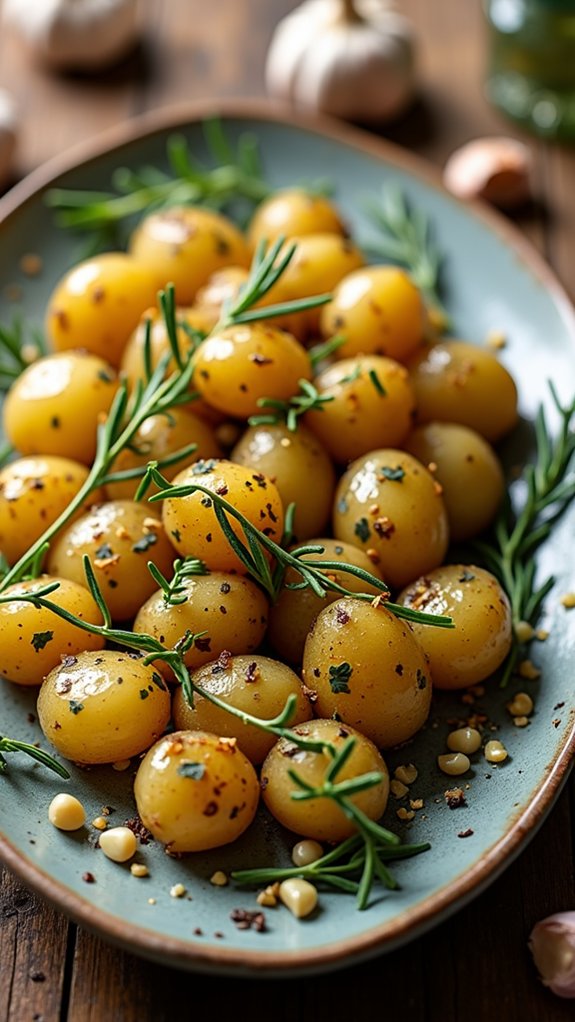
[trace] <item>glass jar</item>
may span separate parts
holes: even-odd
[[[487,17],[490,28],[490,63],[486,86],[487,97],[506,114],[542,136],[575,140],[575,0],[485,0]]]

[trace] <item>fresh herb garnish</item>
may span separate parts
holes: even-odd
[[[50,630],[42,632],[34,633],[31,642],[36,652],[41,651],[53,639],[54,633]]]
[[[300,393],[295,395],[287,401],[278,399],[266,398],[260,398],[257,403],[262,408],[269,408],[273,410],[268,413],[251,416],[248,421],[250,426],[269,425],[285,422],[289,431],[293,432],[297,431],[298,421],[300,417],[313,410],[322,412],[325,404],[334,401],[334,396],[321,394],[312,383],[304,379],[299,380]]]
[[[449,319],[440,297],[442,278],[443,259],[431,233],[429,219],[420,209],[411,208],[400,188],[388,185],[383,188],[379,201],[371,200],[367,205],[374,224],[380,230],[377,238],[366,241],[364,248],[377,257],[397,263],[405,267],[431,307],[441,314],[445,327],[449,327]]]
[[[342,693],[349,694],[351,691],[349,684],[352,672],[352,666],[347,662],[343,662],[338,665],[330,665],[329,670],[329,682],[331,689],[334,694],[340,694]]]
[[[517,638],[518,627],[523,621],[532,626],[538,621],[544,599],[554,585],[555,578],[549,576],[538,587],[535,582],[535,552],[548,537],[554,526],[570,505],[575,496],[575,476],[573,472],[575,449],[575,432],[573,428],[573,419],[575,415],[575,399],[563,407],[551,381],[549,387],[553,403],[560,418],[560,428],[555,438],[550,434],[543,405],[539,409],[535,422],[536,452],[534,464],[527,465],[522,474],[522,481],[526,488],[520,513],[516,514],[509,493],[496,521],[490,540],[475,542],[474,547],[480,554],[486,566],[500,581],[510,600],[514,635],[513,644],[502,671],[501,686],[506,687],[527,644]]]

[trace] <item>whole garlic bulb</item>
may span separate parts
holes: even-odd
[[[406,107],[414,92],[413,41],[409,23],[384,2],[372,0],[306,0],[279,23],[272,39],[266,63],[266,82],[269,93],[274,97],[292,104],[347,119],[380,124],[394,117]]]
[[[18,30],[37,58],[54,68],[64,70],[97,70],[123,56],[135,43],[139,35],[138,0],[4,0],[4,20]]]
[[[564,998],[575,998],[575,911],[567,911],[552,915],[537,923],[531,932],[529,944],[535,963],[544,984],[555,994]]]
[[[9,93],[4,90],[0,89],[0,188],[8,182],[13,169],[14,154],[16,149],[18,129],[18,121],[15,103]]]

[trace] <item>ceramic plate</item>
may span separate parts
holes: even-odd
[[[264,816],[231,848],[178,861],[168,858],[157,844],[142,848],[138,856],[149,865],[150,878],[135,880],[126,867],[110,863],[88,842],[86,834],[64,835],[47,824],[49,800],[64,784],[49,772],[20,759],[0,781],[0,855],[29,884],[83,924],[134,951],[184,967],[240,974],[320,971],[350,963],[398,945],[436,923],[476,894],[513,860],[548,812],[566,774],[575,743],[572,672],[575,620],[559,603],[559,595],[574,586],[573,514],[556,529],[541,558],[541,571],[556,573],[557,583],[546,604],[550,638],[533,652],[542,670],[541,683],[528,683],[535,690],[536,711],[527,730],[512,726],[504,705],[509,696],[492,687],[478,705],[509,749],[510,759],[498,769],[478,757],[465,781],[468,806],[452,812],[445,803],[446,777],[435,768],[436,755],[444,749],[449,720],[465,714],[459,697],[437,699],[428,725],[407,750],[389,756],[390,767],[412,759],[421,771],[411,793],[426,803],[404,830],[406,839],[431,841],[430,852],[394,867],[402,889],[381,896],[366,912],[357,912],[350,896],[321,893],[321,910],[310,920],[298,923],[286,909],[267,911],[268,933],[237,931],[229,918],[232,908],[255,908],[254,892],[210,886],[212,872],[287,860],[293,840]],[[531,421],[539,401],[547,400],[546,378],[553,378],[565,400],[575,392],[575,319],[566,299],[550,271],[501,218],[461,205],[442,191],[429,170],[403,152],[349,128],[278,117],[264,108],[244,104],[219,110],[231,139],[248,128],[259,138],[267,178],[274,187],[329,176],[335,185],[336,198],[355,234],[362,238],[370,227],[363,213],[365,199],[387,183],[400,184],[413,204],[429,214],[446,261],[447,300],[459,335],[481,344],[489,330],[502,330],[510,341],[501,356],[518,381],[522,416]],[[41,195],[48,183],[77,188],[106,189],[115,166],[163,162],[166,139],[175,126],[182,129],[196,150],[203,151],[200,117],[209,111],[195,109],[155,123],[145,122],[108,138],[96,149],[37,172],[0,202],[0,295],[16,283],[22,288],[25,316],[39,325],[52,286],[77,255],[77,241],[54,227]],[[133,771],[119,774],[105,768],[74,772],[68,787],[85,802],[91,820],[105,803],[113,807],[112,822],[119,823],[134,815],[131,793]],[[34,695],[4,683],[0,689],[0,731],[32,742],[40,735],[28,716],[34,709]],[[19,258],[27,252],[39,253],[45,266],[41,277],[27,280],[18,271]],[[529,429],[523,428],[509,445],[506,456],[514,460],[528,442]],[[10,321],[15,304],[0,298],[0,322]],[[189,895],[179,900],[170,897],[170,887],[182,881]],[[400,831],[392,799],[387,824]],[[82,880],[86,871],[95,876],[93,885]]]

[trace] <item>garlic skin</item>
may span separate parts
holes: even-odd
[[[558,996],[565,998],[575,998],[575,910],[551,915],[535,925],[530,935],[529,946],[544,985]]]
[[[26,42],[37,59],[54,69],[95,71],[118,60],[134,45],[139,35],[139,0],[4,0],[4,21],[14,27]]]
[[[464,199],[480,198],[502,208],[512,208],[520,205],[529,199],[531,192],[532,161],[530,149],[516,139],[503,137],[482,137],[469,142],[453,152],[446,163],[443,176],[445,186],[458,197]]]
[[[7,91],[0,89],[0,189],[8,182],[12,174],[18,134],[18,117],[15,103]]]
[[[409,22],[385,3],[355,0],[307,0],[280,21],[273,36],[266,63],[266,84],[270,96],[295,106],[365,123],[382,123],[395,117],[407,106],[414,93],[413,40]]]

